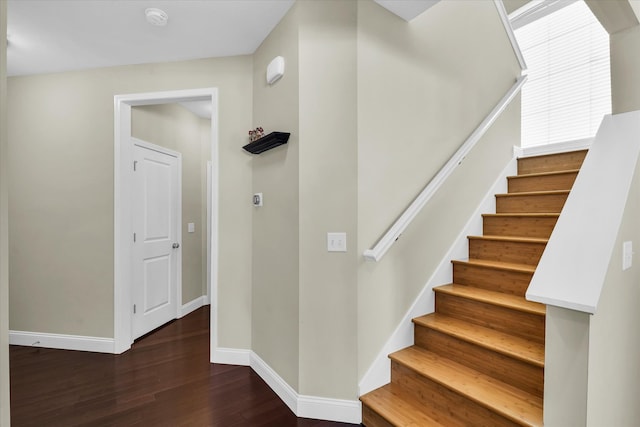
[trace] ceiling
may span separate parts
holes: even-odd
[[[253,53],[291,7],[294,0],[123,0],[8,0],[8,30],[7,69],[9,76],[46,73],[130,64],[176,61],[210,57],[233,56]],[[163,9],[169,17],[167,25],[162,27],[152,25],[146,22],[145,10],[150,7]]]
[[[41,0],[8,0],[8,33],[7,70],[9,76],[48,73],[82,69],[134,64],[177,61],[201,58],[241,55],[253,53],[291,7],[295,0]],[[375,0],[382,6],[408,21],[412,19],[439,0]],[[146,22],[145,13],[146,8],[160,8],[169,15],[167,26],[154,26]]]

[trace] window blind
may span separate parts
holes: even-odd
[[[532,146],[590,138],[594,136],[604,115],[611,112],[609,36],[584,2],[579,0],[515,30],[515,34],[529,69],[528,80],[522,91],[522,147]]]

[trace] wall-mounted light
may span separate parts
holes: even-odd
[[[285,68],[285,64],[283,56],[278,56],[273,59],[270,63],[267,68],[266,79],[267,83],[271,85],[280,79],[284,74]]]

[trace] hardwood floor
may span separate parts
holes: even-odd
[[[312,427],[351,426],[347,424],[297,418],[251,368],[226,365],[209,364],[209,308],[205,307],[163,327],[135,342],[131,350],[121,355],[116,355],[13,346],[10,350],[11,376],[11,414],[13,427],[34,426],[212,426],[237,427],[245,426]]]

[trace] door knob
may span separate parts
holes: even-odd
[[[178,243],[173,243],[172,248],[175,249],[179,248],[180,246],[180,244]]]

